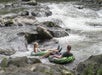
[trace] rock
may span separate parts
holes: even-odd
[[[39,59],[35,58],[28,58],[27,63],[30,64],[41,63],[41,61]]]
[[[33,6],[37,5],[37,1],[35,0],[21,0],[24,2],[21,4],[33,5]]]
[[[36,17],[40,17],[41,16],[38,11],[33,11],[31,12],[32,16]]]
[[[32,25],[37,23],[37,19],[36,21],[35,17],[25,16],[19,16],[14,19],[14,24],[17,25],[23,26],[24,25]]]
[[[0,66],[3,67],[11,67],[11,65],[18,67],[24,67],[30,64],[41,63],[41,61],[40,60],[36,58],[32,58],[22,57],[18,57],[14,58],[8,58],[10,59],[5,58],[3,59]]]
[[[6,49],[8,50],[0,49],[0,54],[7,55],[9,56],[15,53],[17,51]]]
[[[34,5],[37,5],[37,2],[35,1],[30,1],[25,4],[36,6]]]
[[[102,53],[101,55],[91,56],[86,60],[85,61],[78,64],[76,71],[77,71],[77,75],[102,75]]]
[[[45,28],[41,26],[39,26],[38,28],[37,26],[37,31],[39,36],[40,36],[41,39],[52,39],[53,37],[49,31]]]
[[[5,4],[5,8],[12,8],[13,7],[13,3],[7,3],[9,4]]]
[[[7,26],[12,26],[14,24],[12,20],[12,19],[6,21],[5,19],[4,25]]]
[[[29,12],[28,11],[24,11],[19,14],[22,16],[28,16],[29,14]]]
[[[39,38],[38,34],[36,34],[27,33],[25,34],[25,38],[26,38],[28,43],[30,43],[36,40],[39,40]]]
[[[50,21],[46,21],[42,23],[48,27],[56,27],[60,28],[60,26],[55,24],[55,23]]]
[[[6,70],[4,74],[3,72],[2,75],[9,75],[7,74],[12,75],[74,75],[74,74],[63,66],[59,65],[54,65],[40,64],[36,64],[22,68],[13,69],[12,71],[8,70]]]
[[[5,58],[1,61],[0,67],[1,65],[1,68],[5,69],[3,68],[8,67],[8,60],[9,59]]]
[[[13,20],[11,19],[1,19],[0,22],[1,25],[0,26],[4,26],[2,27],[6,26],[5,27],[9,26],[13,26],[14,24]]]
[[[52,12],[50,11],[46,11],[45,14],[47,16],[51,16],[52,14]]]
[[[73,75],[73,73],[67,70],[64,66],[58,65],[52,65],[38,64],[34,64],[36,65],[32,66],[33,68],[33,72],[40,72],[44,75]]]
[[[52,15],[52,12],[50,10],[46,9],[41,9],[37,8],[40,10],[35,10],[31,12],[32,16],[39,17],[47,17]]]
[[[17,57],[15,58],[10,58],[8,61],[8,66],[13,65],[19,67],[23,67],[27,65],[27,57]]]
[[[50,32],[53,36],[54,37],[60,37],[69,36],[69,34],[64,30],[49,30]]]

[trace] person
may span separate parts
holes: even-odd
[[[36,41],[34,44],[34,52],[36,53],[40,51],[40,49],[38,47],[38,43]]]
[[[39,47],[39,46],[38,42],[35,42],[34,45],[34,52],[36,53],[42,51],[46,50],[44,49],[37,48]],[[61,49],[59,45],[57,49],[47,49],[48,51],[48,53],[54,53],[59,52],[63,49],[62,48]]]
[[[66,52],[64,52],[63,54],[53,54],[54,52],[58,52],[57,50],[52,51],[47,54],[46,54],[44,56],[41,57],[47,57],[51,55],[51,57],[62,58],[62,57],[69,57],[69,56],[73,56],[73,54],[70,51],[71,50],[71,46],[70,45],[67,46],[67,49]],[[53,54],[53,55],[52,55]]]
[[[66,52],[62,53],[64,54],[58,55],[52,55],[52,57],[60,58],[65,57],[73,56],[74,55],[70,52],[71,50],[71,46],[69,45],[68,44]]]

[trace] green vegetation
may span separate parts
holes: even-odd
[[[98,75],[102,75],[102,67],[98,69],[97,74]]]
[[[94,66],[92,65],[91,65],[87,67],[85,72],[84,75],[94,75],[93,70],[94,70]]]
[[[8,65],[8,63],[7,58],[4,58],[1,63],[0,66],[1,66],[4,71],[5,69]]]

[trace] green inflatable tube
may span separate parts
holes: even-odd
[[[48,51],[44,51],[38,52],[36,53],[32,51],[31,54],[31,56],[42,56],[47,53],[48,53]]]
[[[56,63],[59,64],[66,64],[71,62],[75,60],[74,56],[69,56],[71,57],[64,57],[60,58],[50,57],[48,58],[50,62]]]

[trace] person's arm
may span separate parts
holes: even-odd
[[[34,47],[34,51],[35,53],[38,52],[36,47],[35,49]]]
[[[45,51],[47,49],[43,48],[40,48],[40,51]]]
[[[60,58],[62,58],[62,55],[53,55],[53,57]]]

